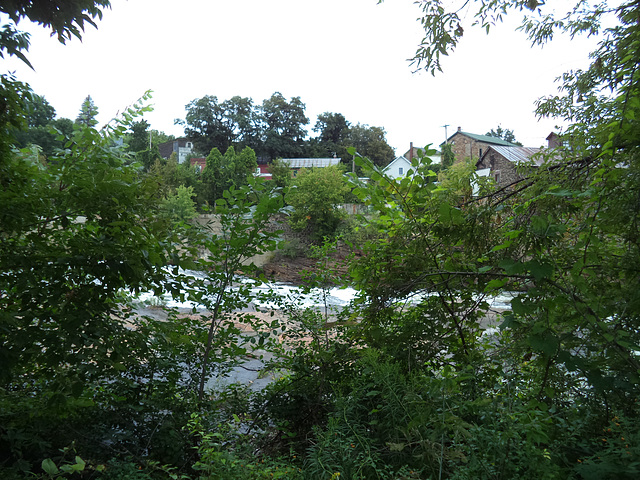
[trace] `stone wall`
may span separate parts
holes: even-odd
[[[478,165],[478,169],[485,168],[490,168],[492,176],[498,185],[502,187],[510,184],[522,178],[518,173],[514,164],[502,156],[496,153],[490,153],[484,157],[482,162]]]
[[[455,158],[455,163],[461,162],[468,158],[475,159],[479,159],[483,153],[487,151],[489,144],[475,140],[463,134],[457,134],[452,137],[450,141]]]

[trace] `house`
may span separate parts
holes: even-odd
[[[384,169],[385,174],[392,178],[399,178],[404,176],[411,167],[411,161],[404,156],[400,156],[395,159],[387,165]]]
[[[537,155],[543,150],[539,148],[496,145],[492,145],[487,147],[482,156],[476,163],[476,174],[479,176],[491,176],[499,186],[507,186],[522,178],[520,169],[526,166],[537,167],[541,165],[543,161],[542,155]]]
[[[292,176],[296,176],[298,171],[303,168],[323,168],[340,164],[341,158],[299,158],[281,159],[282,162],[287,163],[292,171]],[[269,164],[259,164],[255,175],[267,179],[271,179],[271,174],[269,171]]]
[[[415,158],[423,155],[427,148],[422,148],[414,147],[413,142],[410,142],[410,148],[403,156],[411,162]],[[437,152],[434,154],[429,156],[433,163],[441,163],[441,152]]]
[[[190,159],[190,163],[191,167],[195,167],[197,171],[202,172],[206,166],[206,157],[191,157]]]
[[[172,153],[176,153],[178,163],[180,164],[185,162],[190,154],[192,154],[193,144],[188,138],[180,138],[160,144],[158,146],[161,157],[168,160]]]
[[[526,169],[537,168],[550,159],[559,161],[561,157],[558,150],[570,148],[570,143],[567,138],[552,132],[546,139],[548,143],[547,148],[538,148],[514,146],[492,145],[487,148],[481,157],[476,163],[476,172],[477,176],[492,177],[500,187],[505,187],[522,178],[526,173]]]
[[[448,138],[446,143],[451,144],[452,151],[455,157],[455,163],[462,161],[466,159],[478,160],[483,157],[489,147],[493,146],[516,147],[518,146],[499,138],[485,135],[481,135],[463,132],[459,126],[457,132]]]
[[[404,176],[411,167],[411,163],[414,158],[421,156],[424,154],[425,149],[421,148],[417,148],[413,146],[413,143],[410,143],[410,149],[402,156],[396,158],[384,168],[384,172],[391,178],[398,178]],[[441,155],[439,152],[429,156],[433,163],[441,163]]]

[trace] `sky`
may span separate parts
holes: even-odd
[[[55,108],[58,117],[76,118],[83,100],[90,94],[99,110],[98,120],[104,124],[151,89],[154,111],[143,116],[154,129],[181,137],[184,130],[173,121],[185,117],[188,102],[212,94],[222,101],[236,95],[252,98],[258,104],[278,91],[288,99],[297,95],[306,106],[310,134],[320,112],[342,113],[349,122],[385,128],[387,141],[399,156],[413,146],[439,145],[459,127],[464,131],[482,135],[499,126],[513,130],[517,140],[530,147],[544,146],[547,135],[563,124],[555,119],[538,120],[534,114],[536,99],[556,92],[555,78],[567,70],[586,67],[594,41],[558,39],[543,49],[532,46],[523,33],[514,31],[520,20],[515,16],[493,28],[488,36],[483,30],[471,28],[471,12],[465,20],[465,34],[455,51],[443,61],[443,73],[415,72],[409,61],[424,35],[417,20],[421,12],[412,0],[387,0],[379,5],[376,0],[179,0],[112,0],[112,8],[106,11],[96,30],[88,25],[81,41],[74,39],[63,46],[43,28],[23,20],[18,27],[32,34],[28,56],[35,72],[15,59],[3,60],[4,69],[14,73]]]

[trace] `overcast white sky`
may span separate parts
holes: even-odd
[[[342,113],[350,122],[384,127],[389,144],[401,155],[413,145],[440,144],[445,138],[444,124],[451,136],[459,125],[466,132],[483,134],[499,125],[514,130],[517,139],[527,146],[540,146],[558,122],[553,120],[537,121],[533,113],[535,99],[555,92],[554,78],[567,70],[588,65],[588,42],[560,40],[543,49],[531,46],[522,33],[513,31],[518,22],[498,26],[489,36],[466,25],[465,34],[456,51],[444,63],[444,72],[434,77],[425,72],[413,73],[408,61],[423,35],[417,19],[421,10],[410,0],[387,0],[379,6],[375,0],[170,0],[112,0],[112,9],[106,11],[97,28],[88,27],[82,42],[74,40],[63,46],[44,29],[21,21],[19,27],[32,33],[29,55],[35,73],[15,60],[4,60],[6,70],[12,71],[54,106],[59,117],[76,118],[83,99],[90,93],[100,111],[99,120],[104,123],[151,88],[155,111],[145,116],[152,128],[181,136],[182,128],[174,125],[174,119],[185,117],[185,104],[204,95],[216,95],[221,101],[236,95],[252,98],[257,104],[278,90],[286,97],[299,96],[305,104],[311,130],[320,112]]]

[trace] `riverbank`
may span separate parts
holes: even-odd
[[[293,257],[286,256],[280,253],[277,254],[270,260],[262,266],[263,271],[266,277],[272,281],[285,283],[295,285],[303,285],[307,283],[309,276],[319,273],[327,274],[330,270],[338,278],[342,278],[346,276],[348,272],[348,262],[351,256],[359,257],[359,253],[352,253],[346,246],[342,246],[330,254],[327,259],[310,258],[302,255]]]

